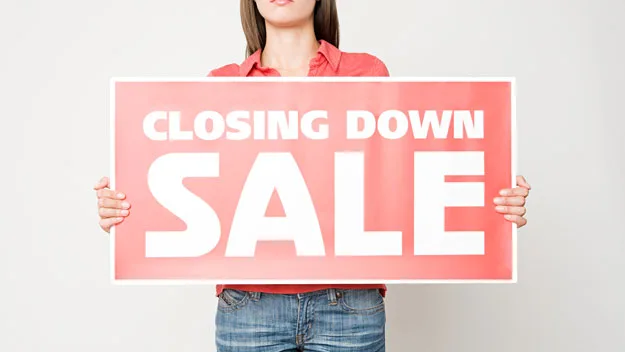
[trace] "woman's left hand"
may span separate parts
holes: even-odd
[[[526,213],[525,202],[526,204],[526,198],[529,194],[531,188],[523,176],[517,176],[516,179],[517,183],[517,187],[510,189],[502,189],[500,192],[498,197],[494,198],[495,210],[499,213],[504,214],[504,218],[509,221],[514,222],[517,226],[519,228],[527,224],[527,219],[524,217]]]

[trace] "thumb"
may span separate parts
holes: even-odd
[[[94,187],[94,190],[99,190],[104,188],[108,188],[109,184],[109,178],[107,177],[102,177]]]
[[[517,185],[521,187],[523,187],[529,190],[531,187],[524,177],[519,175],[519,176],[516,177]]]

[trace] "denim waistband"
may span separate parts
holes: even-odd
[[[293,294],[278,294],[278,295],[295,297],[299,299],[302,299],[310,297],[314,297],[323,295],[327,295],[328,300],[331,305],[335,305],[342,294],[340,289],[329,288],[331,289],[326,289],[308,292]],[[259,301],[262,295],[270,295],[274,293],[250,292],[248,292],[250,299],[254,301]]]

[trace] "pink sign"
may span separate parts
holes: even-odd
[[[195,79],[112,79],[112,188],[123,191],[132,204],[131,215],[113,230],[113,277],[115,281],[155,280],[220,283],[358,283],[515,281],[515,227],[494,210],[492,200],[500,189],[514,186],[514,80],[505,79],[320,78],[209,78]]]

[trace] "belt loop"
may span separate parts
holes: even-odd
[[[331,288],[327,291],[329,303],[331,305],[337,305],[337,294],[336,289],[332,288]]]
[[[261,292],[250,292],[250,299],[253,301],[258,301],[260,300]]]

